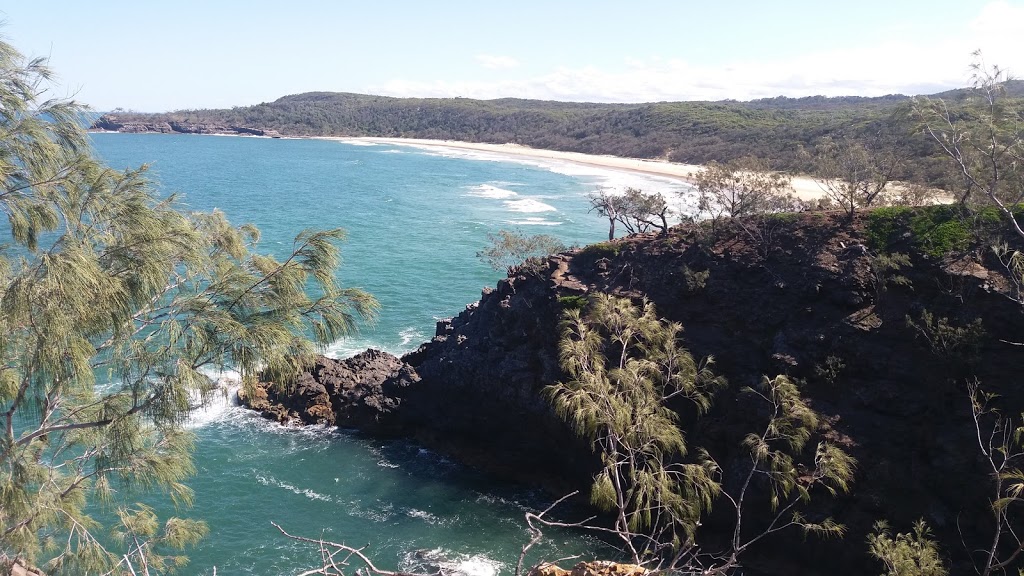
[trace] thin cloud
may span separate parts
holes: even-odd
[[[479,54],[474,57],[484,68],[491,69],[510,69],[519,67],[520,63],[514,58],[507,56],[484,54]]]
[[[1014,71],[1024,70],[1024,51],[1019,50],[1019,38],[1024,37],[1024,7],[999,0],[985,6],[957,37],[935,37],[932,42],[902,40],[895,34],[891,40],[853,49],[824,51],[786,59],[769,61],[755,60],[731,62],[724,66],[704,66],[678,59],[627,60],[619,69],[592,66],[577,68],[560,67],[542,75],[487,82],[470,79],[420,82],[397,79],[367,88],[369,92],[400,96],[468,97],[486,99],[508,97],[577,101],[616,102],[635,102],[738,99],[743,100],[779,96],[799,97],[816,95],[835,96],[851,95],[878,96],[895,93],[912,94],[929,93],[967,85],[972,51],[981,49],[987,62]],[[487,69],[511,68],[518,64],[513,58],[479,54],[476,58]]]

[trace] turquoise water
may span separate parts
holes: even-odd
[[[162,135],[94,134],[93,141],[102,158],[118,169],[148,163],[163,193],[182,192],[185,206],[199,210],[221,209],[236,224],[252,222],[262,230],[261,250],[281,256],[289,251],[295,234],[306,228],[345,228],[348,232],[339,276],[345,286],[365,288],[383,304],[377,323],[331,346],[328,353],[342,358],[372,346],[401,355],[432,336],[436,319],[453,316],[502,276],[474,256],[486,245],[486,234],[506,227],[555,235],[568,244],[585,244],[606,238],[606,222],[587,211],[586,194],[604,187],[636,186],[670,193],[683,188],[673,182],[558,163],[512,162],[484,154],[388,145],[362,145],[332,141]],[[198,548],[190,551],[192,573],[276,575],[299,572],[314,565],[318,551],[283,538],[269,523],[274,520],[292,533],[361,545],[372,542],[369,553],[383,568],[412,568],[425,560],[477,576],[512,573],[521,546],[529,540],[522,514],[528,509],[546,505],[544,496],[501,484],[408,443],[375,441],[346,431],[282,428],[223,400],[195,416],[197,476],[189,483],[196,493],[195,508],[187,514],[206,519],[212,532]],[[551,532],[531,559],[593,554],[599,544],[581,534]]]

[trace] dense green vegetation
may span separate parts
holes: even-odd
[[[991,206],[973,210],[961,205],[937,205],[912,208],[906,207],[885,207],[876,209],[867,214],[868,246],[873,249],[884,252],[902,248],[909,244],[930,256],[940,257],[951,252],[960,251],[975,243],[994,244],[1005,232],[1006,226],[999,209]],[[1018,218],[1024,215],[1024,206],[1016,206],[1013,211]],[[907,236],[902,235],[902,230],[910,230],[911,234]]]
[[[685,163],[725,162],[751,156],[767,160],[773,169],[813,173],[815,164],[802,150],[817,145],[824,137],[842,135],[866,142],[897,125],[912,133],[914,126],[907,113],[911,98],[899,94],[874,98],[848,97],[771,98],[746,102],[667,102],[636,104],[577,103],[506,98],[494,100],[386,97],[345,93],[315,92],[286,96],[269,103],[218,110],[188,110],[162,114],[114,113],[119,122],[156,122],[209,123],[265,129],[296,136],[366,136],[450,139],[472,142],[515,143],[538,148],[641,158],[662,158]],[[934,143],[924,137],[901,140],[902,149],[915,160],[895,177],[942,183],[948,174]],[[1010,96],[1024,95],[1024,81],[1008,84]],[[964,90],[937,95],[950,100],[962,98]]]

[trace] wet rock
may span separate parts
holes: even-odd
[[[264,416],[279,422],[354,427],[373,432],[383,433],[396,432],[402,425],[397,416],[404,389],[418,382],[419,378],[414,369],[394,356],[377,350],[369,350],[351,358],[341,361],[319,356],[312,367],[299,375],[288,386],[267,382],[260,382],[249,396],[240,391],[239,398],[243,405],[261,412]]]

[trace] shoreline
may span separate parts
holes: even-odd
[[[250,134],[226,133],[195,133],[185,135],[206,136],[228,136],[290,140],[310,139],[354,143],[358,142],[412,147],[426,149],[433,148],[487,153],[510,159],[537,160],[567,163],[590,167],[595,167],[617,172],[661,178],[693,186],[696,174],[705,168],[701,165],[683,164],[662,160],[640,159],[609,155],[601,155],[543,149],[509,143],[503,144],[479,143],[451,140],[358,136],[311,136],[305,137],[283,136],[265,136]],[[802,200],[813,201],[825,197],[825,191],[814,179],[807,176],[791,176],[791,188],[794,196]],[[125,133],[118,131],[91,129],[89,133]]]
[[[512,158],[557,161],[664,178],[681,182],[692,186],[696,174],[705,168],[700,165],[683,164],[660,160],[637,159],[608,155],[599,155],[533,148],[516,144],[471,143],[462,141],[380,137],[345,137],[325,136],[310,138],[315,139],[345,142],[358,142],[426,148],[440,148],[478,152],[484,152]],[[794,195],[803,200],[817,200],[826,194],[814,179],[804,176],[794,176],[791,182]]]

